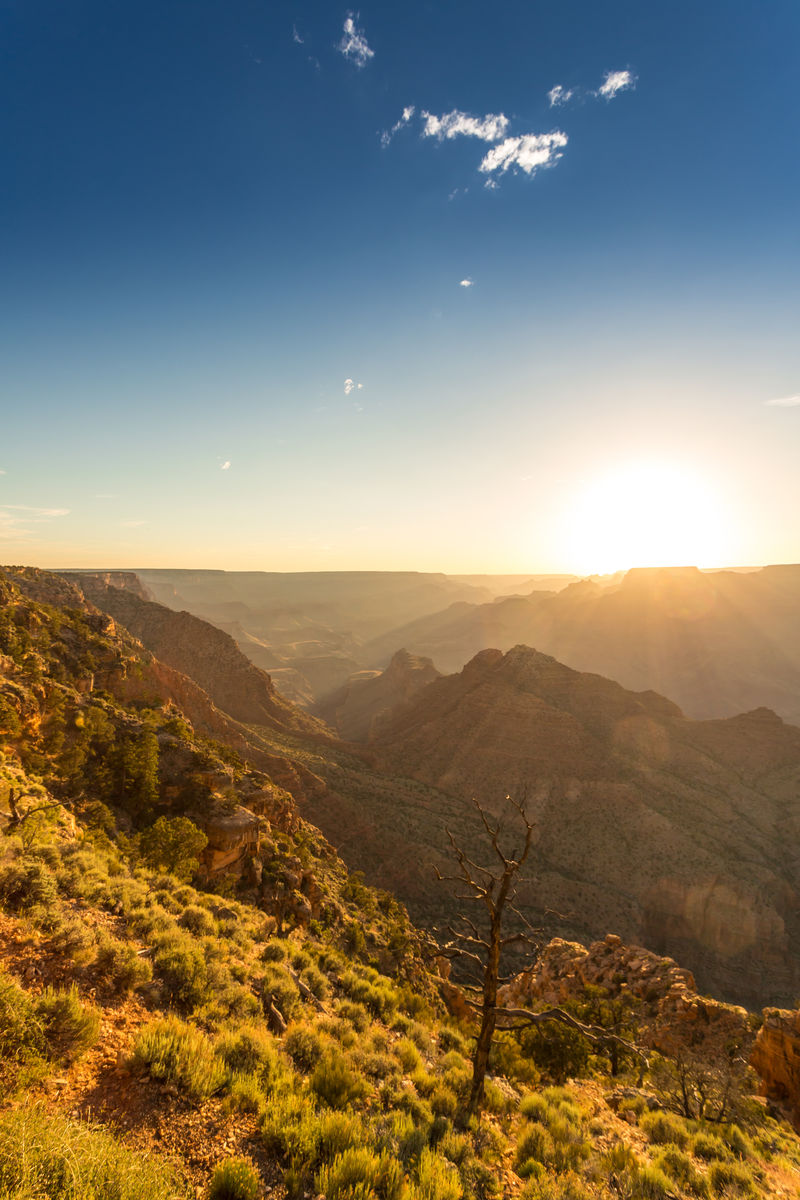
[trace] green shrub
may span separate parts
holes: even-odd
[[[317,1140],[314,1166],[331,1163],[337,1156],[365,1141],[365,1132],[361,1122],[357,1116],[351,1113],[337,1112],[323,1113],[317,1120],[316,1125]]]
[[[751,1142],[738,1125],[733,1124],[724,1128],[722,1135],[723,1140],[737,1158],[745,1159],[751,1156],[753,1152],[753,1148]]]
[[[415,1044],[408,1038],[402,1038],[397,1041],[393,1048],[394,1053],[401,1065],[405,1073],[411,1073],[419,1067],[421,1062],[419,1050]]]
[[[349,1022],[357,1032],[365,1032],[369,1026],[370,1022],[370,1018],[363,1004],[356,1002],[345,1000],[341,1000],[336,1003],[335,1008],[338,1015]]]
[[[209,1188],[209,1200],[257,1200],[261,1193],[259,1175],[249,1163],[240,1158],[228,1158],[221,1163],[214,1169]]]
[[[325,1048],[325,1043],[323,1039],[315,1029],[305,1024],[295,1024],[288,1029],[283,1040],[284,1048],[298,1068],[305,1073],[311,1071],[321,1058]]]
[[[417,1194],[421,1200],[459,1200],[464,1195],[457,1169],[440,1154],[426,1148],[421,1153],[416,1171],[417,1183]]]
[[[199,869],[199,857],[208,842],[206,835],[191,821],[184,817],[172,818],[160,817],[152,826],[142,832],[138,838],[139,849],[145,861],[155,869],[162,868],[181,879],[188,879]],[[173,882],[168,879],[167,887]]]
[[[100,1012],[81,1003],[76,987],[72,986],[64,992],[47,987],[35,1002],[36,1013],[41,1023],[51,1056],[63,1062],[71,1062],[96,1043],[100,1026]]]
[[[400,1164],[384,1152],[378,1155],[365,1148],[351,1148],[336,1156],[332,1163],[321,1168],[316,1177],[316,1188],[329,1200],[369,1200],[374,1195],[381,1200],[405,1200],[408,1191]]]
[[[526,1178],[532,1173],[531,1162],[547,1165],[553,1162],[555,1150],[554,1140],[548,1130],[539,1124],[532,1124],[524,1130],[517,1144],[515,1159],[515,1169],[521,1177]]]
[[[205,909],[196,905],[188,905],[183,911],[178,921],[179,926],[198,936],[217,936],[217,924],[212,915]]]
[[[758,1193],[751,1172],[743,1163],[717,1161],[712,1164],[709,1171],[709,1183],[714,1194],[718,1196],[756,1197]]]
[[[656,1158],[655,1165],[681,1188],[697,1195],[704,1195],[707,1189],[705,1179],[696,1169],[688,1154],[674,1146],[668,1146]]]
[[[635,1200],[665,1200],[674,1195],[672,1180],[655,1165],[645,1165],[640,1167],[633,1177],[633,1190],[632,1194]]]
[[[368,1093],[369,1088],[365,1080],[353,1071],[346,1059],[338,1051],[331,1049],[318,1061],[310,1077],[310,1086],[315,1095],[331,1108],[342,1109],[362,1099]]]
[[[223,1033],[216,1043],[215,1052],[231,1072],[255,1074],[266,1080],[275,1074],[279,1064],[278,1049],[275,1040],[264,1026],[248,1024],[235,1031]]]
[[[265,1111],[265,1099],[262,1080],[256,1073],[247,1073],[233,1072],[228,1082],[227,1093],[224,1105],[227,1111],[245,1112],[263,1115]]]
[[[96,966],[98,971],[107,981],[110,987],[118,994],[127,994],[151,981],[153,973],[151,962],[139,955],[135,946],[107,936],[100,941],[96,957]]]
[[[531,1121],[540,1123],[547,1126],[554,1115],[551,1105],[540,1093],[532,1093],[523,1097],[520,1106],[520,1112]]]
[[[147,1068],[155,1080],[172,1083],[193,1099],[202,1099],[216,1092],[224,1083],[225,1069],[216,1057],[209,1039],[193,1026],[171,1017],[153,1023],[142,1030],[134,1046],[133,1061],[136,1066]]]
[[[263,962],[268,963],[274,963],[284,961],[287,954],[287,946],[285,942],[280,939],[274,939],[264,944],[260,956]]]
[[[93,930],[78,918],[70,917],[57,920],[50,937],[50,947],[57,953],[66,955],[76,962],[88,962],[92,957],[95,944],[95,936]]]
[[[274,1003],[286,1019],[290,1018],[300,1004],[300,994],[296,984],[286,970],[276,965],[269,964],[266,968],[263,976],[262,987],[262,994],[264,998],[271,997]]]
[[[639,1126],[652,1143],[657,1145],[670,1144],[683,1148],[688,1144],[689,1136],[684,1121],[676,1115],[666,1112],[652,1112],[641,1115]]]
[[[153,956],[153,963],[156,972],[164,984],[170,1000],[185,1009],[189,1009],[202,1002],[208,991],[208,970],[202,947],[186,934],[164,934],[158,938]]]
[[[392,1113],[389,1130],[388,1145],[402,1163],[407,1167],[410,1163],[418,1160],[421,1153],[428,1143],[428,1128],[425,1123],[415,1120],[410,1113],[402,1111]]]
[[[158,1200],[187,1195],[166,1163],[161,1164],[151,1156],[125,1149],[110,1133],[58,1116],[46,1116],[40,1108],[14,1109],[0,1117],[0,1195],[15,1200],[94,1200]]]
[[[719,1160],[725,1160],[731,1158],[731,1152],[722,1140],[714,1134],[700,1132],[691,1140],[690,1151],[695,1157],[708,1162]]]
[[[322,1000],[326,998],[329,992],[330,988],[329,982],[325,975],[313,964],[309,964],[300,971],[300,977],[313,994],[318,1000]]]
[[[443,1026],[438,1032],[438,1041],[440,1049],[444,1052],[455,1050],[463,1056],[467,1056],[468,1052],[468,1046],[467,1041],[459,1030],[451,1026]]]
[[[0,902],[10,911],[20,913],[29,912],[36,907],[50,912],[57,907],[57,885],[55,876],[39,859],[23,859],[17,862],[6,865],[0,871]]]

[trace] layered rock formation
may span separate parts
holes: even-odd
[[[210,697],[216,706],[237,720],[281,730],[310,733],[323,732],[319,724],[278,695],[268,675],[257,667],[242,653],[233,639],[214,626],[187,612],[176,612],[162,605],[143,599],[134,589],[110,586],[97,577],[89,575],[71,575],[68,582],[77,584],[92,604],[110,615],[133,634],[161,661],[193,679]]]
[[[533,917],[557,932],[548,910],[563,914],[562,930],[585,941],[613,927],[626,939],[674,955],[695,972],[703,988],[755,1006],[794,998],[800,988],[800,731],[761,709],[726,721],[688,722],[673,703],[653,693],[631,693],[608,679],[576,672],[524,646],[506,653],[483,651],[458,675],[436,680],[393,715],[371,747],[384,773],[404,777],[436,790],[416,796],[407,788],[403,801],[411,810],[400,835],[413,844],[401,847],[388,819],[362,795],[353,817],[369,840],[369,819],[381,833],[363,848],[380,862],[401,858],[420,876],[447,851],[441,815],[478,854],[480,843],[467,803],[475,796],[491,810],[501,812],[505,795],[526,796],[528,809],[538,827],[538,843],[522,893]],[[443,793],[466,802],[460,817],[440,798]],[[413,905],[414,877],[407,878],[403,896]],[[348,823],[342,803],[336,818],[341,828]]]
[[[506,651],[518,643],[530,644],[579,670],[597,672],[635,690],[652,689],[675,700],[689,716],[699,719],[729,716],[761,706],[769,707],[791,722],[800,723],[800,565],[768,567],[747,573],[730,571],[700,572],[695,568],[630,570],[619,583],[606,586],[585,579],[558,592],[539,592],[478,605],[461,603],[385,634],[363,648],[365,665],[382,667],[400,645],[431,658],[441,671],[457,671],[479,651],[490,646]]]
[[[761,1078],[763,1094],[790,1112],[796,1128],[800,1129],[800,1011],[795,1010],[765,1009],[762,1022],[750,1061]]]
[[[429,683],[441,676],[430,660],[412,655],[401,649],[393,657],[388,667],[381,673],[367,672],[353,677],[345,687],[336,692],[316,708],[317,713],[347,741],[364,742],[377,735],[394,708],[409,701]]]

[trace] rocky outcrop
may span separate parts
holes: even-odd
[[[202,855],[202,863],[209,877],[221,874],[241,873],[247,858],[258,856],[262,838],[270,833],[269,822],[264,818],[260,818],[241,805],[215,804],[205,812],[195,815],[196,822],[206,835],[208,840]]]
[[[662,1081],[688,1115],[714,1114],[720,1120],[755,1086],[747,1061],[760,1073],[763,1066],[754,1051],[754,1023],[745,1009],[697,993],[692,974],[668,958],[639,947],[624,945],[618,936],[611,935],[587,947],[557,939],[549,942],[533,966],[500,991],[500,1003],[507,1008],[540,1010],[552,1006],[569,1006],[569,1001],[596,1003],[599,995],[616,1008],[616,1020],[627,1020],[628,1038],[646,1053],[654,1051],[672,1064]],[[608,1099],[613,1107],[621,1097],[617,1092]]]
[[[600,988],[611,999],[625,993],[640,1002],[645,1044],[665,1054],[674,1054],[679,1046],[701,1043],[716,1046],[735,1043],[749,1049],[755,1039],[748,1014],[744,1008],[699,995],[692,973],[670,958],[656,954],[642,947],[624,944],[617,935],[610,934],[588,947],[561,939],[552,939],[531,968],[523,972],[502,989],[499,998],[503,1006],[511,1008],[562,1005],[567,1001],[581,998],[588,988]]]
[[[750,1062],[761,1078],[763,1094],[789,1112],[796,1127],[800,1130],[800,1010],[764,1009],[762,1025],[758,1033]]]
[[[395,708],[408,702],[430,683],[439,678],[440,674],[430,660],[409,654],[406,650],[398,650],[383,673],[365,672],[353,677],[345,686],[316,707],[317,713],[347,741],[366,742],[379,733],[381,727]]]

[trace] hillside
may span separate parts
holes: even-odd
[[[686,971],[641,949],[550,947],[512,993],[538,1009],[551,1002],[529,982],[561,978],[565,1018],[610,1030],[624,1027],[625,1044],[564,1034],[497,1033],[483,1115],[466,1125],[458,1119],[470,1081],[470,1020],[461,990],[437,970],[432,948],[391,895],[367,888],[299,812],[305,793],[292,794],[253,761],[258,749],[194,682],[163,664],[70,582],[31,569],[0,573],[0,1170],[0,1194],[14,1200],[252,1200],[320,1195],[329,1200],[620,1200],[669,1200],[673,1196],[786,1196],[800,1184],[800,1144],[787,1120],[796,1098],[780,1091],[786,1066],[773,1033],[796,1014],[764,1023],[772,1039],[754,1039],[756,1021],[741,1010],[696,996]],[[181,691],[227,740],[238,737],[242,754],[200,732],[176,701]],[[757,1081],[745,1062],[760,1044],[770,1110],[751,1098]],[[672,715],[674,707],[651,697],[646,711]],[[308,744],[317,755],[337,748],[318,737]],[[720,1060],[719,1030],[736,1056]]]
[[[399,647],[431,658],[439,670],[447,673],[459,670],[482,649],[495,647],[505,651],[520,643],[533,646],[578,670],[594,672],[616,680],[632,690],[654,690],[675,700],[687,715],[696,719],[724,717],[765,705],[796,725],[800,720],[800,566],[776,566],[750,572],[700,572],[695,568],[630,570],[619,583],[603,586],[585,579],[556,593],[539,592],[478,605],[460,603],[375,638],[360,651],[365,666],[383,667]]]
[[[158,659],[189,677],[205,690],[216,706],[238,721],[289,731],[312,733],[323,732],[316,722],[277,693],[269,676],[250,661],[231,638],[213,625],[185,611],[179,612],[140,596],[131,586],[116,587],[90,575],[70,575],[66,578],[78,586],[88,601],[111,616],[144,644]]]
[[[705,989],[746,1002],[791,1002],[800,986],[799,861],[796,850],[800,821],[800,731],[764,709],[721,721],[690,722],[673,703],[654,693],[633,693],[602,677],[577,672],[536,651],[521,646],[505,654],[484,650],[460,674],[433,681],[385,721],[367,749],[370,766],[340,761],[338,773],[320,760],[307,760],[330,787],[309,803],[308,814],[374,879],[385,879],[421,918],[443,920],[442,903],[426,876],[447,854],[446,825],[465,843],[480,846],[470,802],[474,797],[494,809],[507,793],[524,796],[540,830],[535,859],[524,895],[529,915],[554,932],[586,938],[614,929],[626,938],[674,955],[693,970]]]

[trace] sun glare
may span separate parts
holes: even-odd
[[[724,565],[729,540],[720,499],[711,486],[695,472],[679,464],[640,461],[620,465],[615,469],[593,479],[581,489],[565,520],[565,545],[574,570],[582,574],[608,573],[637,566]]]

